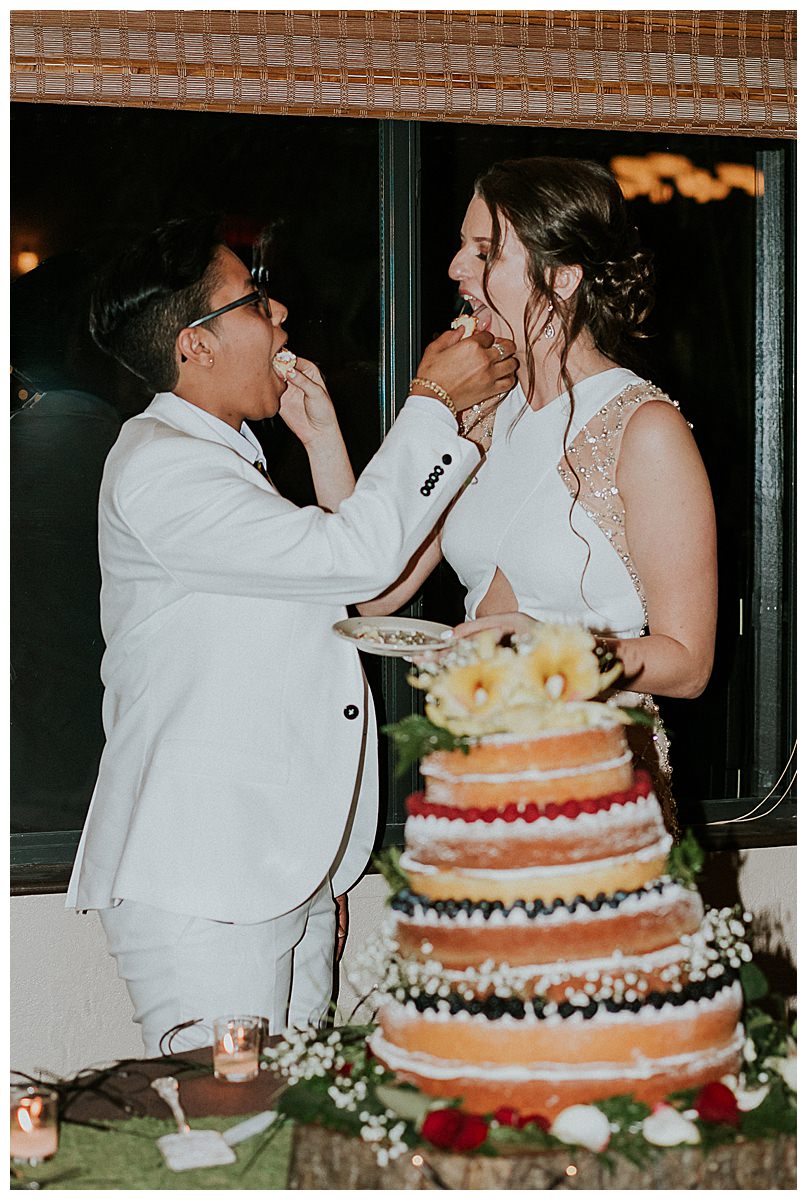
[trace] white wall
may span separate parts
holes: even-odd
[[[50,1072],[64,1077],[90,1065],[143,1054],[139,1033],[132,1021],[128,995],[105,948],[103,933],[96,914],[81,915],[64,909],[64,895],[16,897],[11,900],[11,1068],[33,1073]],[[743,904],[756,915],[759,950],[783,953],[796,963],[796,850],[791,847],[752,850],[744,855],[739,872],[739,891]],[[344,1021],[350,1018],[358,997],[346,979],[356,955],[377,930],[383,918],[387,888],[382,876],[367,876],[351,894],[351,928],[340,985],[339,1014]],[[721,885],[727,872],[735,870],[729,855],[711,855],[703,888],[709,894],[709,874]],[[364,1019],[369,1015],[365,1007],[353,1019]]]

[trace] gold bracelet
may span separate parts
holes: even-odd
[[[410,392],[415,385],[421,386],[430,390],[446,405],[453,416],[457,417],[457,411],[453,401],[449,393],[438,384],[431,380],[418,377],[411,379],[410,388]]]

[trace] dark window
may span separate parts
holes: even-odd
[[[95,506],[103,459],[123,419],[144,407],[149,397],[93,348],[82,325],[88,248],[98,255],[136,227],[150,227],[193,204],[223,211],[231,244],[249,261],[251,238],[268,218],[278,221],[275,292],[289,307],[290,344],[323,366],[357,471],[365,464],[401,402],[421,344],[454,316],[455,290],[445,274],[476,173],[496,159],[549,152],[611,161],[615,155],[680,154],[713,175],[721,162],[762,169],[766,193],[759,199],[736,187],[723,199],[701,203],[674,190],[664,204],[640,196],[630,202],[644,240],[656,253],[659,298],[644,372],[679,401],[700,445],[715,490],[720,536],[720,615],[715,675],[701,700],[663,704],[673,739],[675,792],[687,821],[738,816],[771,791],[766,809],[787,789],[793,730],[793,514],[792,145],[775,141],[428,123],[239,115],[20,104],[12,106],[12,270],[23,250],[49,260],[48,268],[16,280],[12,293],[12,358],[27,379],[12,379],[12,819],[17,863],[66,862],[84,819],[101,745]],[[279,420],[259,430],[280,489],[299,503],[313,499],[305,454]],[[411,710],[414,700],[399,662],[367,658],[381,723]],[[443,566],[411,609],[446,621],[460,617],[463,596],[449,569]],[[416,779],[394,780],[391,753],[383,741],[380,753],[388,840],[401,839],[404,796]],[[787,821],[767,838],[788,840]]]

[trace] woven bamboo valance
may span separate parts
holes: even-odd
[[[260,113],[343,116],[794,137],[796,125],[795,11],[638,11],[208,11],[38,10],[11,12],[11,92],[16,101],[174,108]]]

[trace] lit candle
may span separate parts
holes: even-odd
[[[260,1046],[261,1018],[245,1017],[243,1018],[219,1018],[214,1023],[214,1037],[213,1060],[215,1077],[230,1082],[240,1082],[254,1078],[258,1075]]]
[[[35,1088],[15,1087],[11,1089],[10,1122],[10,1156],[16,1160],[34,1164],[49,1158],[56,1153],[58,1145],[57,1102],[56,1092],[40,1091]]]

